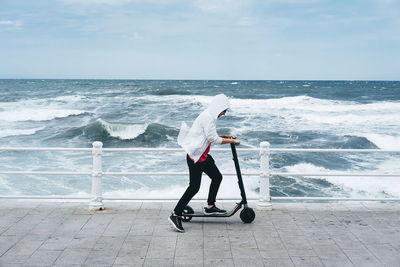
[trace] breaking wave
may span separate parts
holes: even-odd
[[[115,123],[107,122],[101,119],[98,120],[102,126],[108,133],[111,137],[113,137],[118,138],[122,140],[132,140],[145,133],[148,126],[148,124],[137,124],[119,123]]]

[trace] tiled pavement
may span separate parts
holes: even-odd
[[[242,224],[238,214],[230,218],[194,218],[190,223],[184,223],[186,233],[178,233],[172,230],[167,219],[174,203],[168,202],[137,202],[127,203],[107,202],[105,211],[89,212],[87,203],[78,203],[11,201],[1,200],[0,205],[0,266],[247,266],[341,266],[400,266],[400,204],[366,202],[360,203],[273,203],[274,211],[256,211],[256,220],[251,224]],[[229,209],[235,204],[226,202],[219,205]],[[196,202],[192,204],[197,209],[201,208],[202,203]]]

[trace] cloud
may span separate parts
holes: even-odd
[[[0,30],[18,30],[22,28],[23,24],[21,21],[17,20],[0,20]]]

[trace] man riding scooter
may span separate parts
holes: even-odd
[[[195,120],[190,130],[183,122],[178,137],[178,143],[187,153],[186,160],[189,168],[190,180],[189,186],[178,202],[171,215],[168,219],[176,230],[180,232],[184,232],[181,217],[184,209],[200,188],[202,173],[204,172],[210,177],[211,181],[207,202],[208,206],[204,208],[204,215],[223,214],[227,212],[218,208],[215,204],[217,193],[222,180],[222,176],[213,159],[209,153],[212,144],[235,144],[239,146],[240,142],[235,136],[225,135],[218,135],[216,131],[216,123],[217,119],[225,115],[229,105],[229,99],[223,94],[219,94],[213,98],[207,109],[202,112]]]

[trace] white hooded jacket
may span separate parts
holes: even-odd
[[[181,128],[177,139],[178,143],[187,153],[195,162],[197,162],[206,149],[210,143],[213,144],[222,144],[222,138],[218,136],[216,129],[216,122],[219,114],[223,111],[229,108],[229,99],[223,94],[219,94],[214,97],[206,110],[205,110],[197,117],[193,123],[192,127],[190,129],[185,122],[182,122]]]

